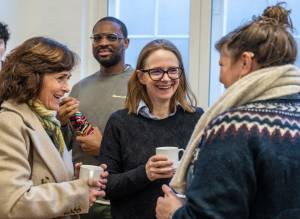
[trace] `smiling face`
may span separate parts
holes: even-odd
[[[170,101],[173,96],[178,88],[180,79],[172,80],[169,78],[168,74],[165,73],[160,81],[153,81],[150,77],[148,73],[143,72],[139,71],[138,77],[141,84],[145,85],[149,98],[150,98],[154,108],[160,104],[164,104],[166,103],[170,104]],[[166,70],[172,67],[179,67],[179,63],[177,58],[174,53],[163,49],[159,49],[150,54],[146,59],[144,69],[162,68],[162,69]]]
[[[47,109],[57,111],[59,108],[60,100],[65,94],[66,93],[70,91],[69,82],[68,82],[71,76],[70,72],[66,71],[62,72],[56,73],[49,73],[44,75],[43,80],[42,87],[40,92],[38,96],[38,98],[44,105]]]
[[[124,60],[124,54],[129,42],[128,39],[124,39],[123,33],[122,33],[120,25],[111,21],[102,21],[95,25],[93,32],[93,35],[107,36],[107,34],[116,34],[122,38],[115,41],[110,41],[108,37],[102,37],[102,39],[98,42],[93,42],[93,54],[95,58],[102,66],[106,67],[110,67],[116,65],[122,61]]]

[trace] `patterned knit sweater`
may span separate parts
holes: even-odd
[[[248,219],[280,219],[287,218],[291,219],[300,218],[300,100],[290,97],[281,99],[256,102],[232,109],[216,117],[209,125],[205,132],[205,137],[200,145],[201,150],[195,165],[195,175],[187,193],[188,203],[174,213],[173,219],[183,218],[222,219]]]

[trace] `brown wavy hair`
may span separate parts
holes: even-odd
[[[125,103],[125,107],[127,108],[129,113],[137,113],[138,104],[142,99],[152,112],[153,106],[151,101],[147,93],[145,85],[141,84],[138,78],[138,71],[136,70],[144,69],[146,60],[152,53],[156,51],[161,49],[169,51],[175,54],[178,60],[179,64],[182,68],[182,73],[177,90],[171,100],[170,110],[173,110],[177,100],[186,112],[194,112],[196,105],[196,100],[195,96],[192,92],[186,78],[186,74],[184,69],[181,55],[179,51],[173,43],[167,40],[163,39],[156,39],[146,44],[139,54],[137,62],[136,69],[131,76],[128,83],[128,91]]]
[[[254,54],[254,58],[258,65],[258,68],[277,66],[287,64],[292,64],[295,62],[297,55],[297,45],[292,35],[293,27],[290,17],[290,10],[287,10],[282,6],[286,3],[280,2],[274,6],[270,6],[266,8],[261,16],[255,17],[248,23],[238,28],[221,38],[215,45],[216,48],[219,52],[225,48],[229,51],[234,61],[237,61],[244,51],[251,52]]]
[[[36,98],[38,96],[41,89],[44,75],[50,73],[57,73],[65,71],[71,71],[77,62],[77,55],[64,45],[52,39],[44,37],[34,37],[29,39],[11,51],[6,58],[3,68],[0,75],[0,92],[1,102],[8,99],[12,99],[19,103],[25,103]]]

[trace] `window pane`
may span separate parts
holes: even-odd
[[[298,54],[297,59],[295,64],[300,68],[300,54],[299,56],[300,52],[300,37],[296,39],[297,44]]]
[[[126,51],[126,63],[127,63],[131,64],[134,69],[136,67],[136,63],[138,56],[139,53],[144,46],[152,39],[146,38],[132,38],[131,37],[130,42],[128,49]]]
[[[300,6],[300,1],[298,0],[288,0],[287,2],[286,0],[288,8],[291,9],[291,18],[293,22],[294,27],[296,30],[296,34],[299,35],[300,35],[300,14],[298,10],[299,10]]]
[[[158,34],[163,35],[170,35],[174,34],[177,35],[179,34],[184,35],[188,35],[189,33],[189,1],[183,0],[172,0],[172,4],[170,4],[170,0],[160,0],[159,2],[158,15],[158,21],[159,19],[158,28]]]
[[[219,57],[219,53],[215,50],[214,46],[215,42],[221,38],[222,36],[247,22],[251,20],[253,15],[260,15],[267,6],[276,4],[279,1],[273,0],[242,0],[244,1],[229,0],[225,1],[221,0],[213,0],[212,27],[211,63],[210,76],[210,84],[209,105],[215,102],[215,100],[224,92],[223,86],[219,82],[219,67],[218,63]],[[298,44],[298,54],[300,47],[300,14],[292,10],[291,17],[294,27],[296,28],[295,37]],[[300,1],[296,0],[286,0],[286,8],[291,9],[300,8]],[[295,64],[300,68],[300,59],[299,54],[297,60]]]
[[[267,5],[267,1],[255,0],[245,0],[241,1],[229,0],[227,2],[228,4],[226,5],[227,11],[224,11],[224,16],[227,16],[226,31],[226,32],[230,32],[231,31],[237,27],[245,23],[251,19],[253,15],[259,15]]]
[[[189,68],[188,69],[188,64],[189,50],[187,45],[189,44],[189,39],[180,39],[176,38],[176,39],[169,38],[169,40],[171,40],[176,46],[180,52],[182,56],[184,67],[186,71],[187,76],[188,76]]]
[[[155,25],[154,22],[156,21],[153,19],[155,15],[155,1],[135,0],[109,0],[109,15],[116,17],[123,21],[126,25],[128,29],[129,35],[149,35],[153,34]]]
[[[126,25],[128,29],[128,34],[130,39],[130,43],[126,53],[126,63],[128,63],[135,67],[138,55],[143,46],[150,41],[154,39],[162,38],[170,40],[178,47],[183,57],[184,66],[188,71],[189,35],[189,22],[190,0],[173,0],[171,5],[169,0],[109,0],[109,15],[116,17],[123,21]]]

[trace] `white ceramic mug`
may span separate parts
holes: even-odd
[[[90,181],[90,180],[97,181],[100,179],[100,175],[103,171],[103,168],[99,166],[91,165],[81,165],[80,168],[79,177],[80,179],[84,179]]]
[[[169,160],[173,162],[173,167],[175,170],[178,166],[179,162],[179,153],[184,151],[184,149],[179,149],[178,147],[170,146],[166,146],[164,147],[157,147],[156,150],[156,154],[165,155]]]

